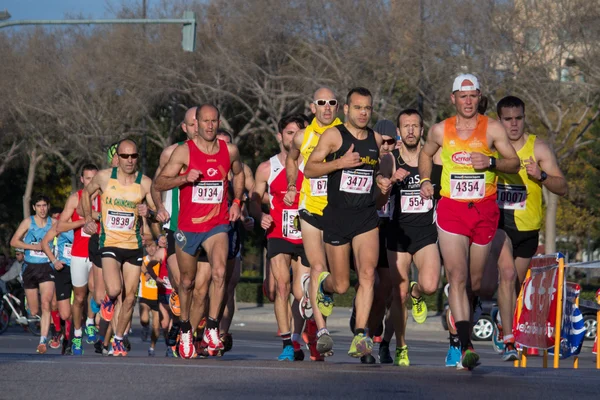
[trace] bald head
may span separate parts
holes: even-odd
[[[196,115],[198,107],[192,107],[187,110],[185,114],[184,119],[181,124],[182,129],[189,139],[193,139],[197,134],[197,124]]]
[[[336,98],[334,93],[331,89],[326,87],[323,87],[316,90],[313,96],[313,101],[320,99],[334,99]]]
[[[339,105],[333,91],[330,88],[322,87],[315,91],[313,96],[313,100],[310,105],[311,110],[315,117],[317,124],[322,127],[332,124],[337,115]]]
[[[206,103],[202,105],[197,108],[196,119],[200,121],[201,119],[202,121],[202,115],[205,113],[211,113],[216,112],[218,120],[219,118],[220,120],[220,113],[217,107],[211,104]]]
[[[137,151],[137,145],[133,140],[129,139],[125,139],[120,141],[117,147],[117,154],[127,153],[126,152],[125,150],[129,151],[132,150],[135,152]]]

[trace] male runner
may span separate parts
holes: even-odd
[[[481,94],[478,79],[470,74],[461,74],[454,80],[451,98],[458,114],[432,126],[419,156],[419,170],[422,198],[433,199],[435,189],[431,181],[433,158],[440,148],[443,168],[441,180],[441,197],[437,209],[437,221],[439,245],[450,285],[449,302],[461,344],[461,362],[456,365],[460,369],[472,369],[478,364],[479,356],[474,351],[470,340],[471,330],[471,312],[466,283],[470,277],[471,289],[478,292],[483,271],[497,227],[499,212],[496,202],[496,171],[513,173],[518,171],[519,163],[517,155],[510,144],[504,128],[500,123],[478,113],[478,105]],[[502,158],[492,157],[496,150]]]
[[[142,326],[142,341],[146,341],[150,334],[150,346],[148,350],[148,356],[154,357],[156,344],[160,333],[160,324],[158,294],[158,279],[161,262],[165,255],[166,249],[159,249],[156,242],[152,240],[147,242],[145,247],[147,254],[144,258],[141,270],[139,293],[138,291],[140,323]],[[152,318],[152,325],[150,328],[150,314]]]
[[[424,323],[427,317],[427,307],[422,295],[434,293],[438,287],[441,265],[437,242],[437,230],[435,224],[435,207],[434,200],[424,200],[420,194],[420,180],[418,168],[418,161],[423,131],[423,122],[420,113],[412,108],[399,112],[397,119],[397,129],[402,141],[400,147],[392,151],[391,156],[384,158],[381,163],[381,170],[384,176],[389,177],[395,183],[390,195],[390,221],[387,234],[387,247],[392,279],[394,287],[393,292],[392,314],[397,344],[394,364],[400,366],[409,366],[408,347],[405,341],[407,313],[405,304],[410,297],[413,319],[418,323]],[[437,194],[439,194],[441,171],[441,162],[438,151],[434,158],[432,178]],[[410,269],[413,262],[419,271],[418,282],[410,282]]]
[[[348,93],[344,110],[346,122],[326,130],[308,159],[304,171],[307,178],[316,178],[327,175],[327,189],[328,203],[323,212],[324,228],[323,239],[331,272],[321,272],[317,284],[318,295],[315,303],[324,316],[330,315],[333,308],[333,293],[341,294],[346,292],[349,286],[350,258],[354,255],[359,284],[356,299],[356,324],[355,335],[348,352],[351,357],[361,357],[371,353],[373,342],[365,331],[373,299],[374,276],[379,254],[379,246],[378,217],[375,202],[375,181],[382,186],[382,192],[389,190],[391,183],[389,179],[375,175],[378,165],[379,149],[382,143],[381,136],[367,127],[372,113],[372,95],[367,89],[359,87],[353,89]],[[320,337],[330,334],[323,332]]]
[[[99,190],[102,205],[101,230],[99,245],[102,257],[101,262],[106,294],[101,306],[101,316],[106,322],[111,322],[115,312],[115,304],[119,296],[122,300],[121,309],[118,317],[113,346],[114,356],[127,356],[127,350],[122,342],[132,315],[143,257],[141,228],[143,223],[138,214],[138,208],[145,199],[151,208],[155,208],[150,193],[151,179],[137,171],[138,152],[136,144],[130,139],[120,141],[117,147],[118,166],[100,171],[84,189],[81,199],[83,214],[86,221],[84,231],[92,235],[96,230],[96,224],[92,214],[92,195]]]
[[[209,313],[202,343],[211,355],[215,355],[223,348],[223,344],[219,339],[218,319],[225,293],[225,279],[230,221],[236,221],[240,216],[244,177],[237,146],[220,141],[216,137],[220,117],[218,109],[214,105],[206,104],[198,107],[196,118],[198,122],[198,136],[175,149],[167,164],[154,183],[156,190],[163,191],[179,186],[180,192],[180,210],[176,235],[176,253],[181,275],[179,289],[181,308],[181,331],[179,347],[179,354],[184,358],[192,358],[195,354],[192,338],[193,333],[190,318],[191,293],[198,270],[197,262],[199,249],[203,247],[207,254],[211,267],[210,302]],[[233,173],[234,201],[228,212],[227,204],[228,176],[230,169]]]
[[[302,292],[300,284],[300,277],[309,272],[309,264],[306,258],[302,244],[302,233],[296,229],[295,220],[298,216],[298,207],[299,193],[290,207],[283,202],[288,189],[287,177],[284,165],[296,133],[304,127],[304,121],[296,115],[291,115],[281,119],[278,124],[278,132],[277,137],[280,147],[280,152],[258,166],[256,174],[256,181],[251,206],[251,210],[267,233],[267,257],[270,261],[271,270],[276,284],[275,313],[279,331],[283,342],[283,350],[277,359],[281,361],[295,361],[295,352],[292,342],[290,322],[291,319],[289,301],[291,291],[290,270],[291,265],[294,279],[294,285],[299,289],[293,292],[300,295],[295,302],[297,311]],[[261,210],[263,195],[268,191],[270,198],[270,214],[265,214]],[[299,170],[295,185],[301,186],[303,178],[303,173]],[[295,319],[303,322],[302,318],[298,315]]]
[[[40,330],[41,334],[37,352],[43,354],[47,351],[48,337],[51,315],[51,304],[55,290],[53,269],[46,254],[42,251],[41,242],[55,221],[48,216],[49,200],[45,195],[38,195],[32,199],[32,208],[35,214],[22,221],[11,239],[10,246],[25,249],[25,261],[22,272],[23,284],[29,309],[32,316],[38,315],[40,306],[38,298],[41,297],[41,306],[42,310]]]
[[[73,230],[73,238],[70,267],[74,298],[72,307],[74,334],[72,345],[72,355],[83,355],[82,338],[82,318],[85,307],[87,316],[85,329],[88,343],[95,343],[97,331],[94,320],[94,314],[87,302],[88,288],[90,293],[94,293],[94,275],[92,271],[92,262],[89,257],[89,247],[90,235],[84,232],[82,228],[85,223],[77,211],[83,191],[82,189],[70,195],[61,214],[56,227],[56,233],[67,232]],[[80,180],[84,187],[89,183],[98,172],[98,168],[92,164],[87,164],[82,167]],[[95,197],[92,204],[92,218],[98,220],[100,216],[99,212],[99,197]]]
[[[503,247],[497,261],[500,274],[498,290],[498,303],[501,319],[496,318],[498,325],[493,342],[505,361],[515,360],[518,356],[514,343],[514,337],[512,333],[513,315],[516,304],[515,282],[518,278],[517,292],[525,278],[529,264],[537,249],[543,213],[542,202],[542,190],[544,186],[551,192],[563,197],[568,191],[567,183],[559,167],[554,154],[546,143],[535,135],[525,133],[525,103],[516,96],[506,96],[497,103],[497,113],[507,132],[510,143],[517,153],[520,161],[520,168],[517,174],[498,173],[498,203],[500,210],[499,228],[505,231],[510,240],[498,245]],[[512,258],[510,254],[510,246],[512,242]]]
[[[178,317],[180,312],[179,298],[177,294],[180,278],[179,268],[177,262],[177,258],[175,254],[175,233],[177,230],[177,225],[179,213],[179,187],[175,187],[164,192],[164,202],[160,191],[157,191],[154,184],[152,186],[152,197],[157,207],[157,220],[162,223],[166,233],[167,243],[167,262],[170,278],[170,283],[173,289],[170,293],[170,298],[167,304],[175,304],[171,309],[174,319],[172,327],[168,334],[167,345],[171,347],[177,345],[177,337],[179,333],[179,321]],[[191,107],[186,112],[183,120],[181,124],[181,128],[189,140],[195,138],[198,132],[198,126],[196,118],[197,107]],[[155,174],[155,180],[159,175],[167,164],[174,150],[186,142],[179,142],[166,147],[161,154],[159,164]]]
[[[327,267],[323,242],[323,226],[322,222],[323,210],[327,204],[327,175],[312,179],[305,177],[302,182],[298,206],[304,249],[311,267],[310,278],[310,285],[305,286],[305,298],[301,301],[303,307],[307,308],[316,303],[318,281],[320,273],[327,271]],[[338,102],[332,90],[328,88],[322,87],[315,92],[310,107],[312,112],[315,116],[310,125],[296,133],[285,164],[288,187],[284,202],[286,206],[292,206],[296,197],[297,191],[296,183],[299,169],[303,173],[306,161],[313,151],[322,135],[328,128],[341,124],[341,120],[337,118]],[[307,321],[307,330],[309,334],[309,346],[312,360],[323,360],[322,355],[333,355],[333,343],[327,331],[324,318],[318,308],[312,308],[313,318]],[[320,333],[315,331],[320,328]]]

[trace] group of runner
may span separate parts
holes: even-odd
[[[334,341],[326,326],[337,295],[349,290],[351,269],[358,278],[351,326],[354,336],[347,354],[369,364],[378,362],[372,354],[374,336],[381,337],[378,354],[379,362],[409,367],[408,347],[405,337],[409,305],[415,322],[422,323],[428,318],[424,296],[437,292],[443,265],[449,285],[450,344],[445,364],[460,369],[473,369],[480,360],[470,340],[477,297],[491,297],[498,289],[498,332],[493,342],[506,361],[519,358],[512,333],[512,319],[519,287],[538,244],[542,215],[542,188],[563,196],[568,188],[550,147],[535,135],[525,133],[525,105],[518,97],[507,96],[497,104],[498,121],[486,116],[480,108],[481,90],[476,76],[461,73],[454,81],[450,97],[457,114],[431,127],[425,139],[422,115],[415,109],[400,110],[395,121],[382,120],[370,129],[374,96],[362,86],[350,90],[343,105],[344,123],[338,117],[340,101],[330,88],[318,88],[310,103],[313,119],[297,114],[279,120],[277,138],[280,151],[257,166],[256,177],[242,161],[230,134],[219,130],[220,111],[210,103],[188,109],[181,127],[188,139],[164,149],[154,180],[137,171],[137,144],[126,138],[109,149],[110,168],[101,170],[92,165],[83,166],[81,180],[85,187],[72,195],[56,220],[49,216],[49,200],[41,195],[32,202],[35,215],[22,221],[10,245],[25,249],[24,286],[30,311],[37,315],[41,298],[41,337],[37,352],[44,353],[59,340],[48,340],[51,319],[56,332],[63,332],[63,353],[83,354],[83,332],[99,353],[126,356],[131,346],[127,339],[136,297],[140,296],[140,317],[144,337],[151,336],[148,354],[152,356],[162,327],[167,345],[167,355],[185,358],[218,356],[231,349],[233,341],[229,329],[234,309],[233,296],[240,273],[240,230],[253,228],[255,220],[266,233],[267,274],[264,292],[272,299],[282,344],[279,360],[304,360],[301,340],[305,341],[313,361],[322,361],[333,353]],[[396,334],[395,357],[390,355],[390,342]],[[416,266],[419,277],[411,281],[411,264]]]

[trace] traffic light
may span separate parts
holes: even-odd
[[[193,19],[193,22],[184,24],[182,30],[182,46],[184,51],[192,52],[195,51],[196,45],[196,26],[197,28],[195,13],[190,11],[185,11],[183,15],[183,19]]]

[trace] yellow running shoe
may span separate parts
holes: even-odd
[[[364,333],[360,333],[355,335],[353,339],[349,350],[348,355],[355,358],[359,358],[366,355],[371,354],[373,345],[373,340],[369,337],[364,335]]]
[[[400,348],[396,347],[396,352],[394,361],[394,365],[399,366],[406,366],[406,367],[410,365],[410,363],[408,355],[408,346],[406,345]]]
[[[328,272],[322,272],[319,276],[318,284],[317,299],[317,305],[319,310],[325,318],[331,315],[333,310],[333,296],[330,294],[326,294],[323,290],[322,285],[323,281],[331,274]]]
[[[427,318],[428,309],[426,304],[422,296],[416,298],[412,296],[412,291],[414,286],[417,285],[417,282],[411,282],[410,288],[409,292],[412,303],[412,316],[415,322],[421,324],[425,322]]]

